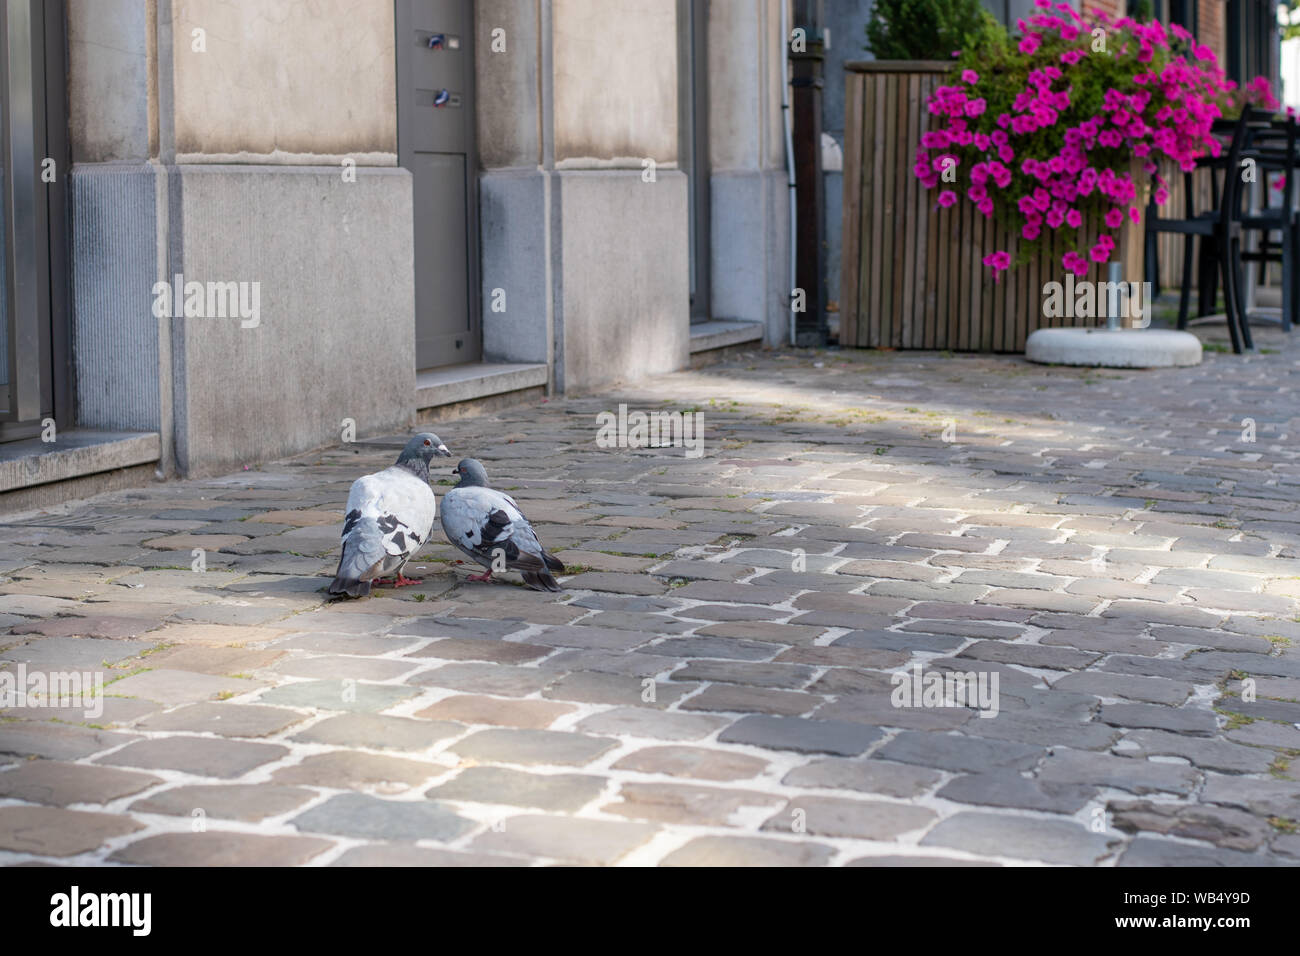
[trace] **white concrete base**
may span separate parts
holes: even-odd
[[[1202,359],[1202,348],[1196,336],[1188,332],[1156,329],[1050,328],[1033,331],[1026,341],[1026,359],[1044,364],[1125,368],[1146,368],[1199,365]]]

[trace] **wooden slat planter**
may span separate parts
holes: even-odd
[[[933,127],[926,103],[952,64],[941,61],[875,61],[846,63],[846,130],[845,134],[840,343],[846,346],[906,349],[1023,352],[1027,335],[1038,327],[1098,325],[1095,319],[1071,317],[1046,318],[1042,315],[1043,284],[1066,279],[1059,259],[1068,250],[1061,240],[1041,244],[1037,258],[1012,270],[995,283],[982,258],[999,249],[1018,255],[1018,233],[983,216],[964,197],[964,184],[954,185],[962,199],[948,210],[936,206],[937,191],[926,190],[911,172],[921,135]],[[1141,227],[1125,229],[1119,250],[1125,281],[1141,281]],[[1106,281],[1105,266],[1093,266],[1081,280]]]

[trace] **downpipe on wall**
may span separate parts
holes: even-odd
[[[790,89],[791,81],[789,64],[790,34],[788,0],[780,0],[780,26],[782,34],[782,113],[784,135],[786,168],[788,180],[789,228],[789,273],[787,287],[787,310],[789,318],[789,345],[794,346],[797,342],[795,313],[793,309],[793,297],[797,282],[797,186],[794,163]]]

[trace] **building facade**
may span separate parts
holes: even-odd
[[[739,343],[784,342],[789,318],[789,205],[781,102],[786,5],[778,0],[396,0],[23,0],[4,7],[5,328],[0,359],[0,487],[9,508],[159,476],[211,474],[338,441],[348,427],[358,436],[391,432],[477,404],[577,392],[690,365],[693,357]]]

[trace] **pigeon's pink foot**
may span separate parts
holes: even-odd
[[[415,585],[421,583],[421,579],[414,579],[405,577],[399,573],[397,578],[393,585],[396,589],[405,586]]]
[[[487,582],[491,580],[491,569],[481,574],[468,576],[467,580],[475,582]]]
[[[385,578],[375,578],[370,581],[371,585],[376,587],[383,586],[393,586],[395,582],[391,579]]]

